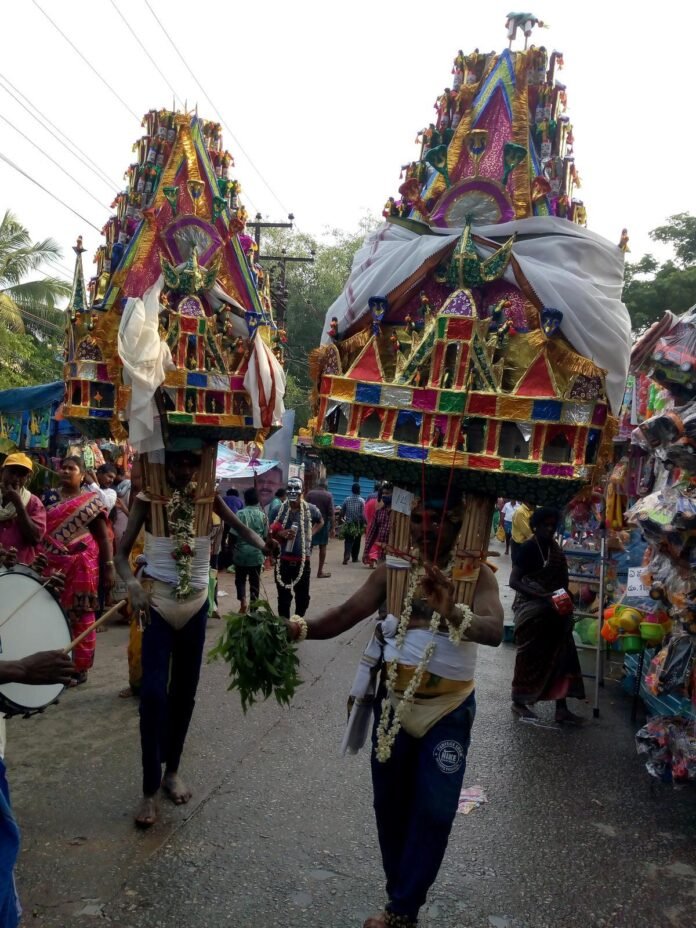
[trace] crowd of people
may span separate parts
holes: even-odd
[[[139,695],[143,796],[134,817],[137,825],[147,829],[157,821],[159,795],[181,805],[193,794],[180,776],[179,768],[198,687],[208,615],[214,611],[216,571],[227,564],[233,569],[240,612],[245,613],[261,595],[263,566],[274,570],[278,614],[287,621],[291,639],[332,638],[382,609],[386,596],[386,560],[392,500],[392,484],[379,480],[365,500],[357,482],[338,508],[324,479],[305,495],[302,480],[296,477],[266,496],[265,510],[257,486],[213,497],[214,527],[210,537],[197,538],[187,595],[174,596],[178,581],[173,538],[153,536],[151,498],[143,491],[136,461],[129,480],[110,463],[88,472],[78,457],[62,460],[59,483],[40,500],[26,488],[32,472],[31,458],[16,452],[5,459],[1,478],[0,546],[16,549],[18,562],[30,565],[39,553],[66,578],[60,599],[75,634],[92,627],[98,613],[108,605],[118,573],[130,605],[129,691]],[[411,520],[411,543],[438,552],[438,562],[428,565],[411,595],[404,644],[393,644],[398,622],[388,615],[378,628],[382,675],[358,672],[345,744],[350,751],[361,746],[367,730],[356,714],[374,711],[372,766],[375,811],[392,919],[368,919],[367,926],[413,923],[439,870],[457,805],[475,711],[473,676],[477,644],[498,645],[502,637],[503,614],[493,570],[483,562],[471,607],[454,602],[454,586],[446,573],[463,517],[463,504],[449,506],[446,500],[440,512],[434,503],[420,503]],[[559,512],[501,499],[495,508],[512,564],[510,586],[516,593],[513,609],[517,651],[512,688],[512,711],[523,721],[535,721],[537,703],[554,700],[556,722],[577,725],[583,720],[568,709],[567,698],[584,699],[582,677],[572,635],[572,614],[557,607],[558,596],[568,591],[568,565],[556,538]],[[343,540],[343,565],[361,563],[371,571],[363,584],[345,603],[308,620],[312,550],[317,548],[317,580],[331,576],[325,565],[329,540],[338,534]],[[0,681],[82,683],[93,663],[96,639],[93,629],[69,659],[60,652],[37,654],[0,668]],[[193,482],[201,461],[194,452],[166,452],[166,480],[175,493]],[[412,671],[432,633],[434,617],[438,617],[437,652],[424,674]],[[0,807],[7,799],[4,768],[0,762]],[[405,796],[400,787],[405,775],[418,785]],[[443,743],[455,746],[444,760],[438,752]],[[405,700],[413,703],[406,722],[400,707]],[[405,699],[414,680],[418,688]],[[15,847],[14,831],[7,839]]]

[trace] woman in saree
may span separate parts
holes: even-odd
[[[104,587],[108,592],[113,586],[115,575],[111,547],[106,521],[106,515],[100,495],[83,487],[84,466],[79,457],[67,456],[61,463],[59,486],[46,494],[44,500],[47,512],[47,529],[41,548],[48,559],[50,571],[61,571],[66,578],[60,601],[70,620],[72,633],[75,637],[95,621],[95,611],[98,607],[100,569]],[[75,684],[84,683],[93,663],[96,644],[96,631],[92,631],[73,651],[73,661],[76,668]]]
[[[513,608],[517,652],[512,690],[512,711],[521,718],[534,719],[538,717],[530,706],[540,701],[556,700],[555,720],[559,723],[579,724],[583,718],[571,712],[567,705],[567,698],[585,699],[585,693],[579,662],[572,634],[573,624],[572,614],[562,615],[556,609],[552,596],[554,592],[568,588],[568,570],[566,558],[554,537],[559,521],[559,514],[556,510],[544,507],[535,511],[530,520],[533,536],[521,545],[508,583],[516,593]]]

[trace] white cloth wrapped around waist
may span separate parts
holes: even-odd
[[[361,658],[350,693],[353,703],[341,746],[341,754],[355,754],[362,748],[367,738],[380,668],[383,661],[396,661],[403,664],[418,666],[426,647],[432,639],[432,632],[427,629],[408,629],[402,649],[397,649],[394,642],[399,623],[391,613],[377,627]],[[478,644],[466,641],[456,644],[450,641],[447,633],[438,632],[435,636],[435,650],[427,668],[430,673],[451,680],[470,681],[474,679]]]
[[[437,632],[434,637],[428,628],[415,628],[407,630],[403,646],[399,649],[395,646],[396,624],[392,634],[387,635],[387,627],[391,631],[392,621],[396,623],[396,619],[390,615],[382,625],[385,640],[384,651],[384,661],[389,662],[393,661],[410,666],[417,666],[422,658],[428,644],[434,639],[435,649],[426,669],[432,674],[445,679],[467,681],[474,680],[478,645],[474,642],[466,641],[456,644],[449,640],[448,632]]]
[[[143,555],[147,561],[144,569],[146,576],[175,586],[178,582],[177,563],[172,555],[174,548],[174,538],[154,536],[146,531]],[[211,543],[208,536],[194,538],[192,545],[193,551],[191,569],[191,585],[194,590],[208,590],[209,580]]]

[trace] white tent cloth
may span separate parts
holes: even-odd
[[[160,420],[157,415],[154,393],[164,380],[166,371],[174,369],[169,346],[160,338],[158,320],[160,308],[159,300],[163,284],[163,275],[144,293],[143,298],[127,298],[118,333],[118,350],[124,369],[124,383],[129,384],[132,389],[128,413],[130,443],[138,453],[155,451],[164,447]]]
[[[517,235],[512,251],[522,271],[544,307],[562,311],[561,331],[576,351],[607,371],[607,394],[613,413],[618,414],[623,397],[631,344],[630,318],[621,300],[624,255],[620,249],[599,235],[565,220],[554,217],[534,217],[502,224],[474,227],[474,234],[503,241]],[[344,331],[369,312],[368,299],[373,296],[386,296],[421,267],[426,261],[460,236],[462,229],[430,229],[428,234],[421,234],[393,223],[386,223],[368,236],[356,254],[350,276],[343,292],[327,312],[322,341],[327,342],[332,317],[338,318],[339,331]],[[513,269],[508,267],[504,279],[515,284]],[[482,258],[490,253],[490,248],[476,244]]]
[[[253,340],[247,371],[244,378],[243,385],[250,397],[252,405],[253,424],[257,429],[281,422],[284,407],[283,402],[286,381],[285,374],[278,360],[258,334]]]

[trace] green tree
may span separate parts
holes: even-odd
[[[686,213],[681,213],[669,217],[666,223],[650,232],[650,237],[655,241],[672,245],[675,257],[660,264],[652,255],[646,255],[637,262],[626,264],[623,299],[629,311],[634,331],[640,332],[662,316],[667,309],[677,313],[684,312],[696,303],[696,218]]]
[[[28,385],[58,378],[61,372],[59,354],[63,339],[65,315],[58,307],[59,302],[70,295],[70,284],[51,276],[29,279],[45,262],[59,258],[61,253],[57,243],[51,239],[33,243],[29,233],[8,209],[0,223],[0,388]]]

